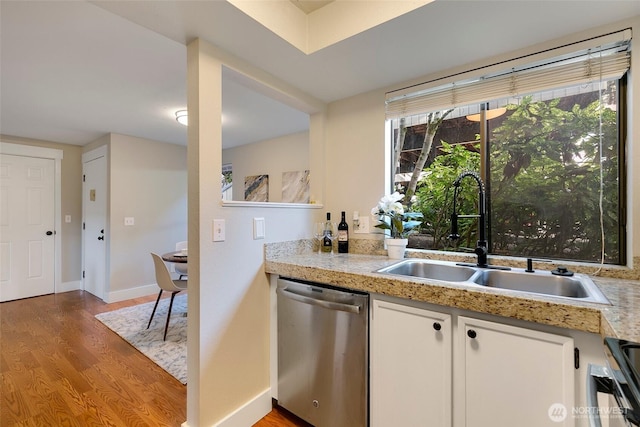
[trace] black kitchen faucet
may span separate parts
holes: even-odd
[[[457,177],[453,184],[454,188],[453,205],[453,212],[451,216],[451,233],[448,237],[452,240],[456,240],[460,238],[458,231],[458,218],[479,218],[479,236],[476,247],[474,251],[478,258],[476,266],[484,268],[488,267],[487,258],[486,223],[485,188],[483,181],[477,173],[472,171],[465,171]],[[459,189],[462,181],[465,177],[470,177],[474,178],[478,185],[479,203],[479,211],[477,215],[458,215],[456,212],[456,204]]]

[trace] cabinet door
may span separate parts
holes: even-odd
[[[436,312],[432,312],[379,300],[373,300],[373,306],[371,330],[370,377],[370,426],[375,427],[402,426],[451,426],[452,377],[451,368],[452,331],[451,316]]]
[[[574,400],[574,374],[573,352],[574,346],[572,338],[463,317],[458,317],[458,348],[461,354],[456,360],[456,386],[460,385],[461,392],[456,401],[456,425],[468,427],[512,427],[573,426],[575,421],[572,415]]]

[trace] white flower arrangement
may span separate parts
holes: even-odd
[[[390,230],[391,238],[405,238],[416,230],[413,230],[422,223],[417,219],[422,219],[423,215],[419,212],[405,212],[405,208],[400,201],[405,197],[397,192],[394,192],[393,194],[382,197],[378,204],[372,209],[371,213],[377,217],[380,222],[374,227]]]

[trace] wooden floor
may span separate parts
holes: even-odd
[[[180,426],[186,419],[186,387],[94,318],[95,314],[155,300],[154,296],[107,304],[83,290],[0,303],[0,427],[17,426]],[[254,425],[260,427],[280,426],[297,427],[309,425],[278,407]]]

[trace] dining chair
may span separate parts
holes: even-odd
[[[147,327],[148,330],[154,316],[163,291],[167,291],[172,293],[169,305],[165,327],[163,340],[166,341],[166,337],[171,314],[172,306],[174,301],[175,295],[182,291],[187,291],[187,280],[173,280],[169,271],[166,265],[160,256],[154,253],[150,253],[154,262],[156,280],[160,290]]]
[[[179,274],[179,280],[183,280],[183,277],[188,276],[188,267],[186,263],[174,263],[174,267],[175,271]],[[176,245],[175,250],[178,251],[186,250],[188,246],[188,241],[180,241],[182,242],[177,242]]]

